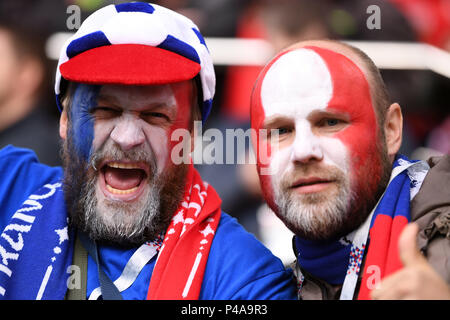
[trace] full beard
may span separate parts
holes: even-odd
[[[62,154],[64,169],[64,190],[66,203],[69,214],[69,225],[88,234],[91,239],[126,246],[138,245],[154,239],[160,234],[166,230],[174,213],[182,199],[184,191],[188,166],[184,165],[173,166],[156,176],[156,163],[149,151],[137,150],[125,152],[115,145],[105,145],[93,154],[88,161],[79,157],[75,151],[72,141],[69,136],[63,143]],[[130,159],[134,161],[147,163],[150,168],[150,177],[146,177],[148,186],[140,198],[132,202],[127,202],[112,200],[97,195],[97,186],[99,177],[98,166],[105,157],[112,160]]]
[[[289,229],[301,238],[312,240],[334,240],[346,235],[359,227],[367,218],[385,189],[388,183],[391,171],[391,164],[388,158],[385,146],[378,146],[379,153],[371,155],[377,157],[376,161],[366,161],[365,165],[359,168],[359,174],[353,178],[354,182],[350,182],[350,176],[336,167],[316,164],[306,165],[299,164],[291,171],[286,173],[278,180],[273,180],[274,199],[277,209],[276,213]],[[328,180],[333,180],[335,185],[330,192],[322,192],[307,194],[299,194],[289,187],[301,176],[314,176]]]
[[[305,239],[314,240],[323,240],[337,237],[347,229],[346,223],[349,219],[349,207],[355,196],[351,190],[349,185],[349,181],[340,170],[333,167],[323,167],[317,168],[301,166],[294,169],[294,173],[284,174],[279,182],[274,182],[273,190],[275,190],[274,199],[278,209],[277,214],[290,230],[300,237]],[[305,194],[298,194],[295,189],[290,189],[290,186],[301,176],[315,176],[324,179],[334,181],[335,186],[333,186],[330,192],[321,192]]]

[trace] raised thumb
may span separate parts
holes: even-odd
[[[412,265],[416,265],[427,261],[425,259],[419,250],[417,244],[417,236],[419,228],[416,223],[409,223],[403,230],[399,238],[399,243],[398,243],[400,258],[404,266],[404,267]]]

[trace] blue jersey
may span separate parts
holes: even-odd
[[[286,271],[281,261],[277,258],[252,235],[243,229],[234,218],[222,212],[221,218],[212,243],[206,266],[199,299],[211,300],[250,299],[260,300],[265,299],[297,299],[291,269]],[[62,180],[63,172],[61,168],[53,168],[40,164],[32,151],[8,146],[0,150],[0,228],[3,230],[13,214],[31,193],[46,183],[52,183]],[[113,280],[117,279],[121,274],[126,264],[137,248],[125,249],[113,246],[101,246],[99,250],[103,270]],[[149,283],[156,260],[156,255],[147,263],[131,286],[122,292],[124,299],[146,299]],[[97,267],[94,261],[89,256],[88,261],[87,286],[87,297],[99,284],[97,273]]]

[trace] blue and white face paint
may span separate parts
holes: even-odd
[[[74,90],[70,112],[71,129],[68,136],[72,139],[72,142],[77,155],[88,162],[93,151],[92,147],[94,138],[94,119],[92,115],[92,110],[96,107],[98,94],[100,90],[100,86],[96,85],[78,84]]]

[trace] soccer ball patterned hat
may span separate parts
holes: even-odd
[[[192,79],[199,75],[203,100],[201,105],[202,121],[205,121],[211,109],[215,88],[215,76],[212,60],[205,42],[196,25],[189,19],[169,9],[153,4],[141,2],[133,2],[103,7],[89,16],[74,35],[66,41],[61,51],[56,74],[55,91],[58,107],[62,110],[60,99],[66,85],[65,80],[91,84],[107,84],[148,85],[172,83]]]

